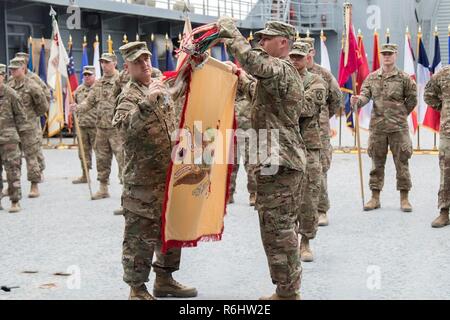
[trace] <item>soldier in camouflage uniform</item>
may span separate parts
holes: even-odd
[[[343,107],[343,97],[338,82],[330,71],[315,63],[314,58],[316,54],[314,47],[315,42],[314,38],[307,37],[301,39],[301,42],[308,43],[311,47],[310,51],[307,57],[307,68],[309,72],[319,75],[325,81],[327,92],[327,100],[326,104],[322,106],[322,110],[320,116],[320,126],[322,149],[321,148],[320,158],[322,169],[321,189],[320,193],[318,209],[319,217],[318,226],[327,226],[329,222],[327,214],[330,208],[328,193],[327,175],[331,165],[333,150],[331,143],[330,128],[329,119],[339,112],[339,109]]]
[[[110,197],[108,189],[108,185],[113,155],[114,155],[117,161],[119,169],[119,179],[122,180],[123,157],[123,142],[116,128],[112,126],[112,121],[117,98],[114,95],[113,88],[119,76],[119,72],[116,70],[117,58],[114,54],[103,53],[100,60],[103,73],[103,77],[96,81],[87,98],[80,104],[76,108],[78,114],[86,113],[93,109],[96,109],[97,118],[96,125],[95,151],[98,175],[98,180],[100,183],[100,190],[93,196],[93,200],[96,200]]]
[[[372,167],[369,184],[372,191],[372,197],[364,207],[366,211],[380,208],[380,193],[384,184],[384,170],[389,146],[392,152],[397,172],[397,188],[401,195],[401,210],[405,212],[413,211],[408,199],[408,194],[412,185],[409,171],[408,162],[413,153],[412,144],[409,132],[407,118],[417,104],[417,90],[415,82],[411,80],[410,76],[396,67],[395,63],[397,55],[397,44],[384,44],[381,49],[382,59],[382,68],[370,74],[364,82],[359,96],[352,96],[351,103],[359,109],[372,99],[374,103],[370,124],[370,132],[368,150],[368,154],[372,159]]]
[[[295,42],[289,55],[293,64],[298,71],[302,79],[305,93],[305,103],[307,106],[300,116],[300,131],[306,146],[307,154],[306,174],[302,188],[304,192],[300,210],[298,214],[299,232],[301,234],[300,255],[302,261],[307,262],[313,262],[313,254],[309,244],[310,240],[315,238],[318,227],[318,211],[319,197],[321,188],[322,170],[320,159],[320,155],[322,147],[321,141],[319,120],[322,108],[326,104],[327,96],[326,85],[323,79],[318,75],[310,73],[307,69],[307,57],[311,48],[309,44],[302,42]]]
[[[301,187],[306,167],[305,147],[299,130],[299,118],[304,106],[304,93],[302,81],[295,68],[287,59],[295,34],[295,27],[282,22],[268,22],[265,29],[256,33],[260,47],[253,49],[237,28],[232,18],[224,17],[217,22],[220,38],[224,38],[229,51],[237,59],[244,70],[257,79],[256,84],[256,94],[252,102],[251,110],[252,126],[255,130],[267,130],[267,140],[258,136],[259,154],[258,165],[256,170],[257,188],[256,208],[259,214],[262,241],[268,260],[272,281],[276,286],[276,293],[267,299],[300,299],[301,267],[298,246],[298,236],[296,231],[297,215],[301,199]],[[269,138],[272,146],[267,151]],[[272,136],[276,131],[279,139]],[[249,91],[247,87],[244,92]]]
[[[130,76],[126,66],[126,63],[123,70],[119,72],[119,76],[115,84],[113,89],[113,93],[116,98],[119,96],[123,89],[129,81],[130,80]],[[160,78],[163,76],[160,70],[156,68],[152,68],[152,78]]]
[[[440,214],[432,223],[432,227],[439,228],[446,226],[450,224],[449,218],[450,198],[450,66],[446,66],[433,76],[426,86],[424,96],[425,102],[433,108],[439,111],[441,116],[440,121],[439,165],[440,167],[440,187],[438,197],[438,207],[440,210]]]
[[[8,185],[8,193],[11,203],[10,213],[15,213],[20,211],[20,207],[19,202],[21,198],[21,154],[19,146],[20,141],[19,132],[33,129],[25,126],[27,125],[26,113],[20,101],[20,97],[10,88],[3,82],[6,74],[6,66],[2,64],[0,66],[0,164],[4,164],[7,177]],[[0,204],[0,210],[2,210],[1,203]]]
[[[44,81],[35,73],[28,70],[28,67],[26,70],[26,76],[35,82],[41,89],[45,95],[47,100],[47,103],[50,104],[51,94],[50,89]],[[38,153],[38,159],[41,170],[42,176],[43,178],[43,172],[46,166],[45,164],[45,160],[41,147]],[[42,128],[41,130],[40,116],[37,119],[38,127],[37,125],[38,130],[36,134],[37,134],[40,140],[40,144],[42,145],[43,139]],[[18,52],[15,57],[24,59],[27,66],[30,58],[28,53]]]
[[[77,118],[79,122],[80,134],[79,139],[81,139],[83,146],[88,169],[92,170],[92,152],[95,145],[96,129],[97,109],[93,108],[86,113],[78,112],[77,114]],[[78,87],[74,93],[74,100],[75,104],[81,104],[87,97],[95,82],[95,66],[85,66],[83,70],[83,83]],[[79,156],[82,170],[82,176],[72,181],[73,184],[80,184],[87,183],[87,174],[83,166],[81,152],[79,152]]]
[[[26,75],[26,61],[20,58],[14,58],[10,63],[9,69],[11,70],[12,77],[11,86],[18,94],[25,110],[27,114],[27,123],[23,126],[33,130],[24,130],[19,132],[22,150],[25,156],[27,167],[27,175],[28,179],[31,183],[31,187],[29,197],[34,198],[39,197],[38,183],[41,182],[42,174],[39,160],[39,156],[42,147],[39,136],[40,130],[37,118],[44,115],[49,110],[49,105],[45,94],[39,86]]]
[[[171,249],[165,254],[161,254],[161,218],[164,196],[166,176],[171,157],[172,146],[171,135],[175,129],[175,116],[172,101],[165,85],[158,79],[151,79],[151,55],[145,42],[131,42],[119,48],[130,73],[131,79],[122,91],[118,98],[113,124],[119,131],[124,140],[125,167],[123,176],[124,184],[122,199],[122,205],[124,209],[125,225],[123,248],[123,256],[124,280],[131,288],[130,299],[143,300],[150,300],[154,298],[145,287],[152,265],[156,273],[153,293],[157,297],[173,296],[178,297],[194,297],[198,294],[196,288],[189,288],[179,283],[172,278],[172,273],[179,269],[181,252],[180,248]],[[152,264],[153,254],[156,254],[156,261]]]
[[[250,195],[249,200],[250,206],[254,206],[256,199],[256,190],[255,163],[252,163],[251,155],[256,155],[256,146],[252,145],[252,141],[250,139],[247,143],[245,140],[248,135],[249,130],[251,130],[251,102],[254,95],[255,88],[250,88],[251,97],[248,97],[246,93],[241,91],[242,87],[241,85],[237,90],[235,105],[235,110],[237,121],[237,129],[236,133],[237,145],[237,149],[235,152],[235,162],[230,180],[229,193],[229,203],[234,203],[234,195],[236,188],[236,180],[240,165],[239,163],[242,155],[244,158],[244,165],[247,175],[247,189]],[[251,86],[256,87],[256,83],[254,79],[242,70],[241,72],[244,73],[241,77],[242,81],[249,81]],[[244,79],[246,76],[248,80]]]

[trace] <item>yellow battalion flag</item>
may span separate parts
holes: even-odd
[[[108,37],[107,43],[108,47],[108,53],[112,54],[113,52],[114,54],[113,43],[111,36],[110,34]]]
[[[227,202],[229,179],[233,166],[234,130],[235,126],[234,105],[237,87],[237,76],[232,73],[230,67],[213,58],[208,58],[204,66],[194,70],[191,74],[180,125],[181,129],[172,156],[172,162],[168,171],[165,199],[163,209],[162,229],[163,251],[176,247],[196,246],[198,241],[205,240],[221,240],[224,224],[224,216]]]
[[[51,137],[59,133],[64,126],[64,111],[63,106],[64,104],[62,90],[62,78],[68,79],[67,68],[69,61],[68,55],[65,49],[59,30],[57,21],[55,17],[57,13],[51,8],[50,14],[52,17],[52,27],[53,25],[52,40],[50,50],[50,55],[47,74],[47,81],[52,90],[52,98],[50,104],[48,115],[48,136]]]

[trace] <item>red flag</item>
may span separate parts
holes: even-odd
[[[356,91],[358,95],[361,90],[362,85],[365,79],[366,79],[370,72],[367,58],[363,41],[363,36],[359,32],[358,37],[358,48],[360,56],[361,64],[358,69],[357,76]],[[360,127],[364,129],[369,129],[372,110],[373,108],[373,103],[371,102],[359,109],[359,117]]]
[[[354,32],[353,27],[350,23],[346,33],[346,38],[342,54],[341,64],[340,64],[338,81],[340,86],[344,87],[349,78],[352,74],[356,72],[361,64],[361,59],[360,55],[358,51],[358,45],[355,36]]]
[[[378,32],[375,31],[374,36],[373,54],[373,58],[372,71],[375,71],[379,69],[380,67],[380,56],[379,41],[379,37]]]

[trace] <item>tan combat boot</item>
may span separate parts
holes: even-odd
[[[401,192],[400,190],[401,198],[401,211],[406,212],[412,212],[412,207],[408,199],[408,191],[406,190],[402,190]]]
[[[367,203],[364,207],[364,211],[369,211],[374,210],[380,208],[380,190],[372,190],[372,197]]]
[[[328,216],[327,218],[327,213],[325,212],[319,212],[318,226],[327,226],[329,225]]]
[[[11,213],[17,213],[21,211],[21,208],[19,203],[18,201],[16,202],[11,202],[11,207],[8,212]]]
[[[87,178],[85,174],[83,173],[84,174],[80,177],[72,181],[72,184],[86,184],[87,182]]]
[[[444,209],[441,209],[440,214],[432,223],[432,227],[435,228],[441,228],[446,226],[450,224],[449,214],[449,210],[448,208],[446,209],[442,208]]]
[[[110,196],[108,190],[108,184],[103,182],[101,182],[99,191],[95,193],[92,197],[92,200],[97,200],[107,198],[111,197]]]
[[[256,193],[251,193],[249,199],[249,205],[253,207],[254,205],[255,207],[256,199]]]
[[[40,195],[38,185],[38,183],[32,183],[31,185],[30,192],[28,196],[30,198],[38,198]]]
[[[119,215],[117,216],[121,215],[124,215],[124,210],[122,206],[120,208],[113,211],[114,216],[115,215]]]
[[[300,294],[297,293],[297,294],[290,296],[287,297],[281,296],[276,293],[275,292],[272,296],[266,297],[262,297],[258,299],[261,300],[301,300]]]
[[[197,292],[196,288],[190,287],[185,286],[174,280],[171,274],[156,273],[155,283],[154,284],[153,293],[155,297],[166,297],[170,296],[180,298],[189,298],[196,297],[198,293]]]
[[[129,300],[156,300],[156,298],[149,293],[144,283],[143,285],[142,285],[138,287],[131,287],[130,290]]]
[[[301,261],[306,262],[311,262],[314,260],[312,251],[309,245],[309,240],[307,237],[303,236],[302,235],[300,246],[300,257]]]

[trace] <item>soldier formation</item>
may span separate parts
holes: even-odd
[[[242,69],[230,62],[231,69],[238,75],[238,89],[236,98],[237,140],[244,130],[278,129],[278,150],[253,164],[249,156],[257,153],[256,148],[267,148],[268,142],[258,137],[257,147],[240,142],[230,186],[228,202],[232,203],[240,157],[242,153],[248,180],[249,204],[256,207],[259,215],[261,237],[267,258],[272,281],[276,287],[275,294],[262,299],[286,300],[299,299],[302,274],[301,261],[309,262],[315,259],[309,241],[315,238],[319,227],[328,225],[327,213],[330,207],[327,186],[327,173],[330,168],[332,155],[329,119],[342,110],[343,98],[336,80],[331,73],[315,63],[314,39],[308,37],[295,42],[296,31],[293,26],[280,22],[268,22],[265,29],[254,34],[259,44],[255,49],[242,35],[231,18],[223,17],[217,23],[220,38]],[[171,275],[180,267],[181,249],[171,249],[165,255],[161,251],[161,212],[164,196],[166,176],[173,146],[171,134],[176,128],[181,111],[181,94],[174,95],[167,82],[162,81],[161,72],[151,66],[151,54],[144,41],[127,43],[119,49],[126,64],[120,73],[116,70],[117,59],[114,54],[104,53],[100,59],[104,77],[95,81],[95,67],[87,66],[83,69],[84,83],[74,92],[75,102],[71,107],[77,116],[84,156],[80,153],[82,175],[73,184],[88,183],[88,170],[92,168],[92,153],[95,151],[100,188],[92,200],[110,197],[108,189],[112,158],[116,158],[119,168],[119,178],[123,188],[121,208],[113,212],[126,218],[122,260],[124,272],[123,280],[130,286],[130,299],[151,300],[157,297],[196,297],[197,289],[178,283]],[[406,118],[417,104],[417,90],[414,81],[396,67],[397,48],[396,44],[384,44],[381,51],[383,66],[368,76],[363,84],[360,96],[352,96],[352,104],[357,110],[373,99],[374,107],[371,120],[368,153],[373,163],[369,184],[373,195],[363,210],[374,210],[381,207],[380,195],[384,182],[384,170],[389,146],[392,152],[397,172],[397,188],[400,192],[400,209],[406,212],[413,211],[407,195],[412,187],[408,164],[413,152]],[[9,65],[12,77],[5,85],[6,66],[0,64],[0,168],[5,167],[8,184],[7,194],[12,202],[10,212],[20,211],[21,187],[21,157],[25,156],[28,180],[32,183],[29,197],[39,197],[38,183],[42,182],[45,163],[41,148],[43,140],[38,118],[47,112],[50,98],[47,86],[26,69],[28,56],[20,53]],[[433,76],[426,88],[425,101],[441,112],[440,156],[441,182],[439,194],[440,215],[431,223],[434,228],[449,225],[450,190],[450,66]],[[156,274],[152,296],[146,286],[152,266]]]

